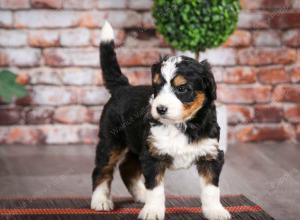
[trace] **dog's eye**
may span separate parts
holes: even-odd
[[[176,87],[176,92],[181,93],[186,93],[188,91],[188,87],[186,85],[183,85]]]

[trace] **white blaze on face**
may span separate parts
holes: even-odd
[[[152,104],[151,113],[154,118],[164,123],[177,123],[182,122],[182,116],[183,106],[182,102],[178,99],[172,90],[171,81],[174,78],[176,70],[176,64],[182,61],[182,58],[179,56],[174,56],[167,59],[167,60],[162,63],[161,71],[162,75],[166,82],[157,96],[152,100]],[[166,114],[162,117],[159,115],[156,109],[156,108],[161,105],[167,107],[168,110],[167,110]]]

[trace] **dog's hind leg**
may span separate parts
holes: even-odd
[[[133,197],[135,201],[140,202],[145,202],[145,196],[146,190],[142,176],[142,171],[141,164],[137,155],[131,152],[128,152],[125,158],[122,163],[121,163],[119,168],[122,179],[128,190]]]
[[[95,163],[96,165],[93,171],[92,177],[93,185],[93,192],[91,202],[91,208],[98,211],[108,211],[113,209],[113,203],[110,196],[111,190],[111,181],[112,183],[114,169],[118,162],[121,158],[125,149],[118,147],[114,147],[107,145],[103,140],[99,142],[97,148],[96,159]]]

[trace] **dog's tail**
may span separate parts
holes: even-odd
[[[106,21],[102,29],[101,35],[100,50],[100,59],[103,77],[104,79],[104,83],[107,89],[112,93],[118,88],[122,86],[126,86],[129,85],[128,79],[122,73],[116,57],[114,39],[114,33],[112,28],[110,24]]]

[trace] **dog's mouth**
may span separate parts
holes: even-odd
[[[153,118],[163,124],[174,124],[183,123],[183,120],[181,119],[173,118],[167,115],[152,115]]]

